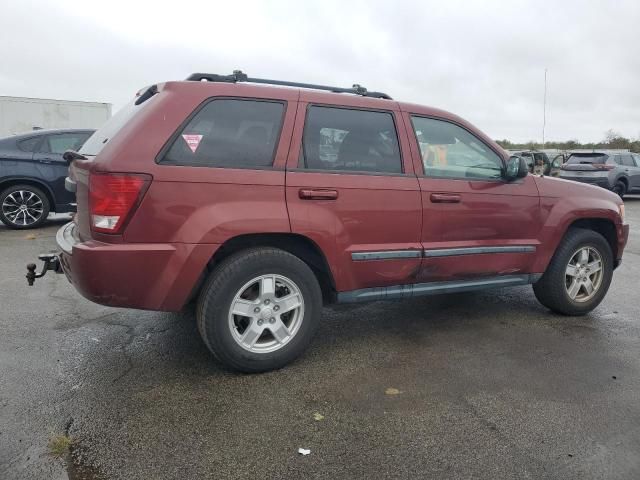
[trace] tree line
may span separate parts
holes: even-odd
[[[608,130],[603,141],[595,143],[581,143],[576,140],[571,140],[562,142],[554,141],[545,142],[544,147],[546,149],[571,150],[576,149],[627,149],[636,153],[640,153],[640,138],[633,140],[625,137],[613,130]],[[534,150],[543,148],[542,143],[531,141],[524,143],[514,143],[506,139],[496,141],[502,148],[514,150],[521,149]]]

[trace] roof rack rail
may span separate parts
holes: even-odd
[[[255,78],[249,77],[240,70],[236,70],[230,75],[224,75],[201,73],[194,73],[185,80],[190,81],[203,81],[231,83],[246,82],[271,85],[287,86],[328,91],[336,93],[349,93],[367,97],[387,99],[393,99],[388,95],[381,92],[371,92],[360,85],[354,84],[352,88],[346,88],[320,85],[286,81]]]

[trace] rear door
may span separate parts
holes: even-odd
[[[420,277],[422,281],[444,281],[519,274],[530,271],[534,262],[541,225],[538,190],[533,175],[507,183],[502,176],[504,161],[500,154],[465,127],[445,120],[406,113],[405,123],[413,128],[412,143],[422,196],[423,207],[422,240],[425,251]]]
[[[299,105],[293,139],[287,164],[286,195],[292,231],[309,237],[322,249],[333,272],[338,291],[414,283],[421,261],[421,202],[418,182],[414,173],[409,152],[408,139],[395,103],[391,102],[382,109],[302,101]]]
[[[67,206],[75,201],[75,197],[73,193],[67,191],[64,186],[64,181],[68,174],[68,166],[66,162],[62,157],[63,153],[67,150],[79,150],[92,132],[66,132],[68,133],[51,134],[44,137],[33,157],[35,167],[38,173],[38,177],[47,182],[52,190],[54,194],[56,204],[62,206]]]
[[[42,136],[34,136],[19,139],[7,138],[0,142],[0,178],[11,178],[34,177],[37,172],[34,167],[33,160],[34,151],[37,149],[42,140]]]

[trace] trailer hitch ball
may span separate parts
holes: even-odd
[[[36,273],[36,265],[33,263],[28,263],[26,267],[28,272],[27,272],[26,276],[29,286],[33,286],[36,279],[42,277],[50,270],[56,273],[62,273],[62,269],[60,263],[59,257],[55,254],[43,254],[38,256],[39,260],[43,261],[44,263],[43,267],[41,272]]]
[[[34,263],[30,263],[26,265],[28,272],[26,275],[27,280],[29,286],[33,286],[34,282],[37,277],[35,272],[36,268],[36,266]]]

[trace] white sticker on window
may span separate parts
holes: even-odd
[[[199,145],[199,144],[203,137],[203,135],[199,134],[183,134],[182,137],[185,141],[193,153],[195,153]]]

